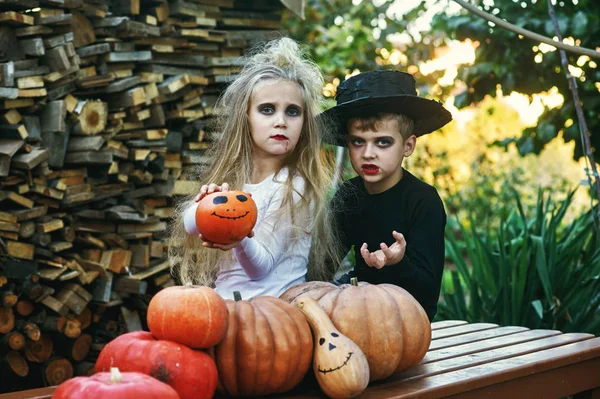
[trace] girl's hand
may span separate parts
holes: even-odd
[[[401,261],[404,256],[406,248],[406,242],[404,236],[394,230],[392,234],[396,241],[389,247],[384,243],[379,244],[381,249],[374,252],[369,252],[367,244],[363,243],[360,250],[362,256],[368,266],[380,269],[385,266],[395,264]]]
[[[227,251],[235,247],[240,244],[241,240],[235,241],[231,243],[227,244],[221,244],[212,242],[204,239],[200,233],[199,235],[200,239],[204,242],[201,244],[205,247],[210,248],[214,248],[219,249],[223,251]],[[254,232],[252,231],[248,234],[247,238],[251,238],[254,236]]]
[[[229,187],[228,183],[224,183],[220,186],[213,183],[210,183],[212,184],[202,186],[200,192],[195,198],[195,202],[198,202],[207,195],[215,192],[219,192],[230,191],[230,187]]]

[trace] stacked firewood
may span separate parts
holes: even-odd
[[[281,6],[278,1],[199,0],[0,0],[0,378],[3,382],[0,392],[58,384],[71,376],[92,373],[95,357],[106,342],[125,332],[145,329],[145,310],[152,295],[160,288],[174,284],[165,255],[167,227],[178,196],[191,194],[193,178],[205,162],[210,135],[206,131],[214,103],[223,87],[240,68],[239,58],[250,45],[279,36]]]

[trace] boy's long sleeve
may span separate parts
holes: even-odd
[[[397,285],[409,291],[421,304],[431,320],[436,313],[441,284],[445,253],[444,248],[444,232],[446,217],[442,201],[434,188],[419,180],[405,170],[405,175],[397,185],[382,194],[368,195],[358,177],[345,183],[336,194],[333,205],[340,222],[341,236],[347,246],[353,245],[356,263],[354,274],[359,280],[375,284],[388,283]],[[370,252],[379,250],[381,241],[389,246],[395,241],[392,235],[394,230],[404,235],[407,245],[404,259],[398,263],[378,269],[367,265],[360,254],[360,247],[365,241]]]

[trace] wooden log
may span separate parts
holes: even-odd
[[[13,241],[7,241],[7,249],[8,255],[17,258],[29,260],[33,260],[34,257],[35,247],[31,244]]]
[[[93,338],[92,339],[92,335],[85,333],[87,334],[82,334],[78,337],[74,339],[59,339],[57,344],[56,352],[68,357],[76,362],[80,362],[84,360],[89,354]]]
[[[26,221],[20,224],[19,232],[19,236],[22,238],[28,238],[32,237],[36,230],[36,224],[32,221]]]
[[[65,122],[67,107],[65,101],[59,100],[61,101],[50,101],[43,107],[41,116],[42,128],[42,132],[63,132],[63,133],[67,131],[67,126]]]
[[[25,317],[30,315],[34,312],[35,308],[35,304],[29,300],[25,299],[20,299],[17,303],[15,307],[15,310],[18,315]]]
[[[100,133],[105,129],[107,120],[108,112],[107,105],[105,102],[97,101],[81,101],[75,106],[74,113],[78,115],[77,121],[73,127],[73,134],[82,135],[94,135]]]
[[[0,306],[8,308],[12,308],[13,307],[17,304],[18,300],[18,296],[10,289],[5,289],[7,290],[1,290],[0,293]]]
[[[24,354],[28,361],[35,363],[42,363],[46,361],[51,357],[54,347],[54,343],[51,337],[47,333],[42,333],[39,340],[35,341],[29,340],[26,342]]]
[[[64,358],[55,357],[57,358],[52,358],[45,362],[42,368],[42,373],[43,381],[45,386],[50,386],[59,385],[63,382],[73,377],[73,372],[74,374],[72,363],[68,360]]]
[[[13,330],[15,325],[15,317],[12,308],[0,307],[0,334],[5,334]]]
[[[26,339],[24,335],[19,331],[13,330],[6,334],[0,339],[1,343],[4,348],[8,348],[15,351],[20,351],[25,348],[26,344]]]
[[[41,296],[43,292],[43,288],[40,283],[31,278],[27,278],[20,283],[19,290],[20,294],[22,298],[25,298],[31,300],[35,300]]]
[[[76,319],[80,322],[81,326],[80,326],[82,330],[86,329],[91,325],[92,321],[92,314],[91,310],[87,307],[78,315],[76,315]]]
[[[16,330],[22,333],[27,336],[30,340],[35,341],[39,341],[41,333],[40,328],[36,324],[26,320],[20,319],[15,322],[15,326]]]
[[[0,369],[9,369],[15,375],[21,377],[26,377],[29,373],[29,367],[27,362],[18,351],[9,351],[5,356],[0,359]],[[4,381],[8,382],[6,378],[10,376],[4,376]],[[9,367],[1,367],[6,364]]]
[[[50,151],[46,148],[34,148],[31,152],[23,154],[18,154],[13,157],[11,164],[11,166],[15,167],[19,169],[31,170],[43,162],[48,161],[50,155]]]
[[[0,139],[0,176],[4,177],[9,175],[10,165],[11,159],[14,155],[24,144],[24,140],[12,140]]]

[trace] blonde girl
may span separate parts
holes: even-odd
[[[330,280],[333,270],[326,270],[323,260],[335,255],[333,244],[337,241],[331,235],[327,193],[330,187],[333,170],[329,157],[324,156],[321,146],[324,132],[315,119],[321,108],[323,80],[319,68],[304,57],[297,43],[289,38],[282,38],[270,42],[259,52],[254,53],[247,61],[242,71],[226,90],[219,101],[217,127],[220,137],[212,146],[212,162],[198,183],[197,200],[210,192],[230,189],[241,189],[251,194],[258,207],[258,219],[252,235],[230,245],[221,245],[202,240],[202,236],[186,234],[181,215],[175,221],[169,243],[170,259],[182,282],[214,286],[223,297],[232,298],[234,291],[240,291],[245,299],[261,295],[277,296],[293,285],[312,279]],[[181,204],[178,214],[182,215],[193,207],[194,202],[191,198]]]

